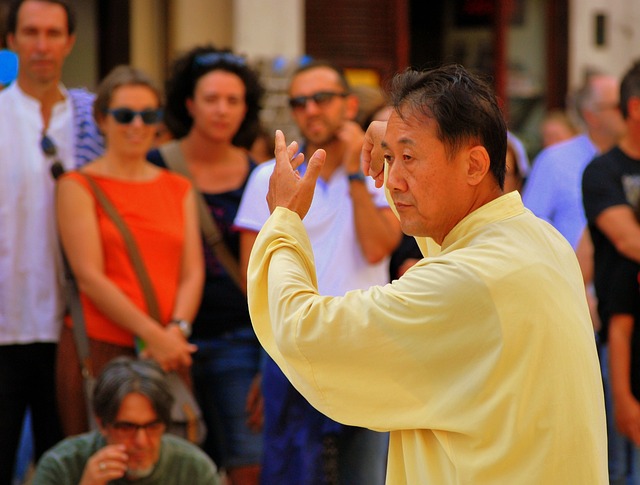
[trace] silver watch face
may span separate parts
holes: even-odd
[[[187,321],[183,320],[179,320],[172,322],[176,325],[177,325],[184,337],[187,338],[191,335],[191,326]]]

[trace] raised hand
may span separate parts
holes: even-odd
[[[365,134],[360,125],[353,121],[345,121],[337,133],[337,138],[342,142],[344,149],[344,154],[342,163],[344,168],[347,173],[353,173],[361,171],[361,155]]]
[[[304,160],[304,154],[293,155],[297,150],[297,143],[293,142],[288,148],[282,131],[277,130],[275,137],[275,147],[276,161],[273,173],[270,179],[267,200],[271,213],[279,206],[284,207],[297,213],[303,220],[309,209],[312,201],[317,179],[326,157],[326,152],[320,149],[315,152],[310,159],[304,177],[300,177],[297,169]]]
[[[127,470],[128,456],[125,451],[126,447],[123,445],[108,445],[98,451],[90,457],[84,469],[82,477],[79,485],[104,485],[110,482],[123,477]]]
[[[365,175],[369,175],[374,178],[376,187],[381,188],[384,182],[384,159],[381,144],[384,135],[386,131],[387,121],[374,121],[369,126],[365,134],[362,150],[362,157],[363,171]]]

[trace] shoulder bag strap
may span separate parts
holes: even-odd
[[[159,147],[159,150],[166,164],[169,169],[184,176],[190,180],[196,193],[200,226],[205,240],[229,275],[238,287],[242,289],[239,264],[224,242],[222,235],[212,217],[203,195],[195,187],[194,181],[190,173],[187,168],[183,153],[177,140],[173,140]]]
[[[64,287],[64,294],[68,312],[72,321],[72,333],[78,356],[82,378],[86,409],[87,409],[87,417],[90,429],[97,429],[97,425],[92,405],[94,381],[93,363],[91,358],[89,340],[86,329],[85,319],[77,283],[61,243],[60,248],[62,258],[65,284]]]
[[[129,257],[137,276],[146,301],[148,311],[150,316],[159,323],[161,322],[160,311],[154,289],[134,238],[121,216],[106,195],[92,177],[82,172],[78,172],[87,180],[99,203],[116,226],[121,233],[126,246]]]

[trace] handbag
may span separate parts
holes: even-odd
[[[196,196],[199,220],[200,226],[205,240],[227,273],[237,286],[245,293],[241,283],[239,263],[225,244],[224,239],[210,213],[206,202],[201,192],[196,190]],[[178,141],[172,140],[158,148],[168,168],[190,180],[195,188],[194,180],[187,168],[183,154]]]
[[[171,411],[172,422],[167,430],[171,433],[180,436],[195,444],[200,445],[204,442],[207,431],[201,409],[190,388],[176,372],[170,372],[166,374],[168,383],[174,398],[174,402]],[[159,325],[161,320],[158,302],[150,279],[134,238],[121,216],[103,191],[99,187],[92,177],[83,172],[78,172],[87,180],[98,202],[121,233],[130,259],[137,276],[145,298],[149,314]]]

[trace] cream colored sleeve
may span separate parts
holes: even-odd
[[[450,285],[456,285],[464,292],[478,295],[478,303],[473,309],[477,332],[483,332],[482,314],[492,311],[491,297],[481,290],[465,288],[473,278],[454,276],[458,273],[444,265],[434,271],[419,263],[420,271],[412,270],[393,285],[349,292],[343,297],[318,296],[312,250],[304,228],[297,214],[278,207],[260,232],[252,251],[248,271],[248,295],[251,318],[260,342],[296,388],[321,412],[342,423],[383,430],[423,424],[427,427],[436,423],[430,419],[435,414],[442,420],[457,389],[463,394],[478,392],[486,376],[479,375],[485,367],[476,364],[484,358],[482,339],[451,324],[451,310],[466,313],[451,302],[458,292],[449,291]],[[483,333],[495,343],[500,339],[487,328]],[[429,273],[431,284],[425,285],[425,272]],[[463,395],[460,402],[470,402]]]

